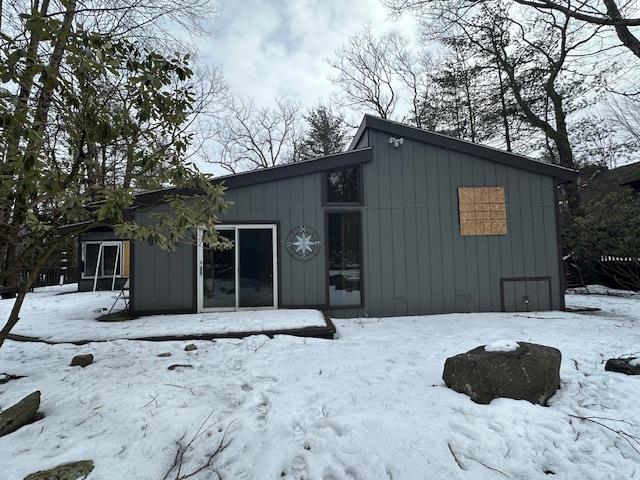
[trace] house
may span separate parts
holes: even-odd
[[[582,200],[587,202],[592,200],[596,200],[609,193],[622,187],[628,187],[636,194],[640,194],[640,162],[633,163],[610,169],[596,165],[585,168],[578,179],[578,183],[581,189]]]
[[[170,253],[140,241],[131,241],[131,309],[138,313],[167,313],[266,308],[319,308],[341,317],[417,315],[456,312],[547,310],[564,308],[563,271],[559,241],[557,187],[574,179],[575,171],[371,116],[365,116],[348,150],[335,155],[214,179],[227,187],[226,198],[233,203],[221,218],[219,233],[235,244],[232,250],[213,251],[199,241],[203,235],[197,231]],[[150,216],[174,190],[139,194],[134,214],[139,223],[152,221]]]
[[[77,256],[78,260],[78,291],[106,290],[119,290],[123,288],[130,273],[130,240],[116,236],[110,226],[104,225],[83,233],[79,236]]]

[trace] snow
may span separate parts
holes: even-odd
[[[594,422],[640,437],[639,378],[605,372],[604,361],[637,351],[640,344],[640,299],[570,295],[567,303],[600,307],[603,311],[584,313],[549,312],[521,314],[493,313],[375,319],[335,320],[340,339],[253,336],[240,340],[196,341],[197,351],[184,352],[185,342],[150,342],[119,340],[82,346],[8,342],[0,349],[0,371],[27,377],[0,385],[0,407],[5,408],[38,388],[42,392],[44,419],[1,438],[2,480],[19,480],[29,473],[70,461],[92,458],[97,466],[87,480],[161,479],[173,461],[178,439],[190,440],[202,424],[207,432],[196,439],[186,457],[183,473],[199,467],[225,434],[228,445],[212,465],[224,479],[307,479],[311,480],[378,479],[411,480],[431,478],[453,480],[535,479],[626,480],[640,479],[639,445]],[[495,337],[555,346],[562,351],[561,386],[548,407],[499,398],[488,405],[473,404],[468,397],[445,388],[441,378],[445,358],[474,348]],[[73,355],[93,352],[96,362],[85,369],[67,366]],[[75,294],[50,298],[74,303]],[[218,478],[207,470],[193,479]],[[60,315],[73,310],[71,306],[56,305]],[[193,368],[166,369],[171,364],[190,364]],[[156,356],[171,351],[171,358]]]
[[[56,342],[88,340],[108,340],[157,336],[221,333],[274,330],[321,326],[326,324],[322,313],[316,310],[303,309],[287,310],[268,310],[148,316],[122,322],[100,322],[95,319],[105,314],[114,302],[118,292],[107,291],[97,292],[77,292],[77,283],[58,287],[46,287],[29,294],[26,299],[21,312],[21,318],[12,333]],[[0,305],[0,318],[7,318],[13,304],[13,300],[1,300]],[[123,302],[119,301],[115,310],[124,308]]]
[[[514,340],[496,340],[485,345],[484,350],[488,352],[510,352],[515,351],[519,348],[519,344]]]
[[[581,294],[607,295],[614,296],[619,296],[633,298],[640,298],[640,292],[637,292],[626,290],[617,289],[597,284],[592,284],[585,287],[579,287],[570,289],[570,293]]]

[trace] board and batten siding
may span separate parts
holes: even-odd
[[[272,223],[278,226],[278,266],[279,304],[280,308],[309,306],[322,308],[325,304],[325,249],[323,244],[317,256],[310,260],[303,262],[290,258],[285,245],[288,232],[295,227],[305,225],[315,228],[324,242],[324,214],[321,202],[321,173],[313,173],[280,180],[227,190],[224,197],[231,205],[219,218],[222,224]],[[180,243],[175,252],[165,252],[142,242],[135,242],[133,260],[136,273],[133,277],[134,289],[134,311],[195,311],[196,268],[194,242]],[[148,212],[136,214],[137,221],[147,221]]]
[[[185,312],[195,312],[195,241],[191,238],[187,238],[182,242],[178,243],[173,251],[166,251],[141,241],[133,240],[131,259],[133,270],[130,280],[132,308],[135,312],[156,312],[160,313]],[[152,221],[152,210],[148,209],[136,212],[135,221],[144,225]]]
[[[501,278],[550,277],[553,309],[562,307],[553,178],[405,138],[403,144],[397,148],[388,143],[389,133],[368,129],[368,146],[373,147],[373,161],[365,165],[363,222],[364,254],[364,284],[365,308],[358,312],[343,310],[342,315],[392,316],[462,312],[501,311]],[[505,187],[508,229],[507,236],[460,236],[457,188],[461,186],[501,186]]]
[[[364,205],[350,208],[362,211],[362,271],[364,308],[331,310],[333,316],[350,317],[367,315],[371,317],[466,312],[501,311],[501,279],[528,277],[550,277],[551,307],[556,309],[562,306],[555,208],[555,182],[550,177],[409,139],[396,149],[388,141],[390,134],[368,128],[357,147],[373,146],[373,161],[362,164]],[[322,205],[323,173],[312,173],[228,190],[225,196],[232,204],[221,218],[223,223],[274,223],[278,225],[279,303],[281,307],[326,307],[327,292],[325,212],[335,207]],[[133,258],[134,310],[139,311],[193,311],[195,307],[195,250],[192,242],[186,242],[170,253],[135,241]],[[508,233],[502,236],[460,236],[457,188],[461,186],[501,186],[505,187]],[[323,243],[317,256],[303,263],[290,257],[285,245],[288,231],[300,225],[312,227],[318,232]]]

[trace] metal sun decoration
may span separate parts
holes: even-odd
[[[320,248],[321,243],[319,235],[313,228],[306,226],[299,226],[292,229],[289,233],[286,240],[286,248],[291,257],[297,260],[304,261],[310,260],[316,256]]]

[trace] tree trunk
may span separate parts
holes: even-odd
[[[17,297],[13,306],[6,324],[4,326],[0,332],[0,349],[7,338],[13,328],[17,323],[19,319],[19,314],[24,300],[26,296],[28,290],[24,291],[20,289]]]
[[[628,27],[622,24],[617,24],[615,28],[616,33],[621,42],[625,46],[635,55],[640,58],[640,39],[633,34]],[[614,20],[622,20],[622,16],[614,0],[602,0],[606,7],[608,16]]]
[[[501,114],[503,122],[505,139],[506,143],[506,147],[507,151],[511,152],[512,151],[510,130],[507,112],[505,95],[505,91],[503,82],[502,73],[500,62],[497,62],[497,69],[499,84],[499,92],[501,104]]]
[[[0,348],[1,348],[5,340],[19,320],[19,316],[22,305],[27,293],[31,288],[43,267],[55,248],[50,248],[42,253],[38,259],[37,265],[34,265],[28,276],[21,284],[18,289],[18,295],[10,313],[9,317],[6,323],[0,331]]]

